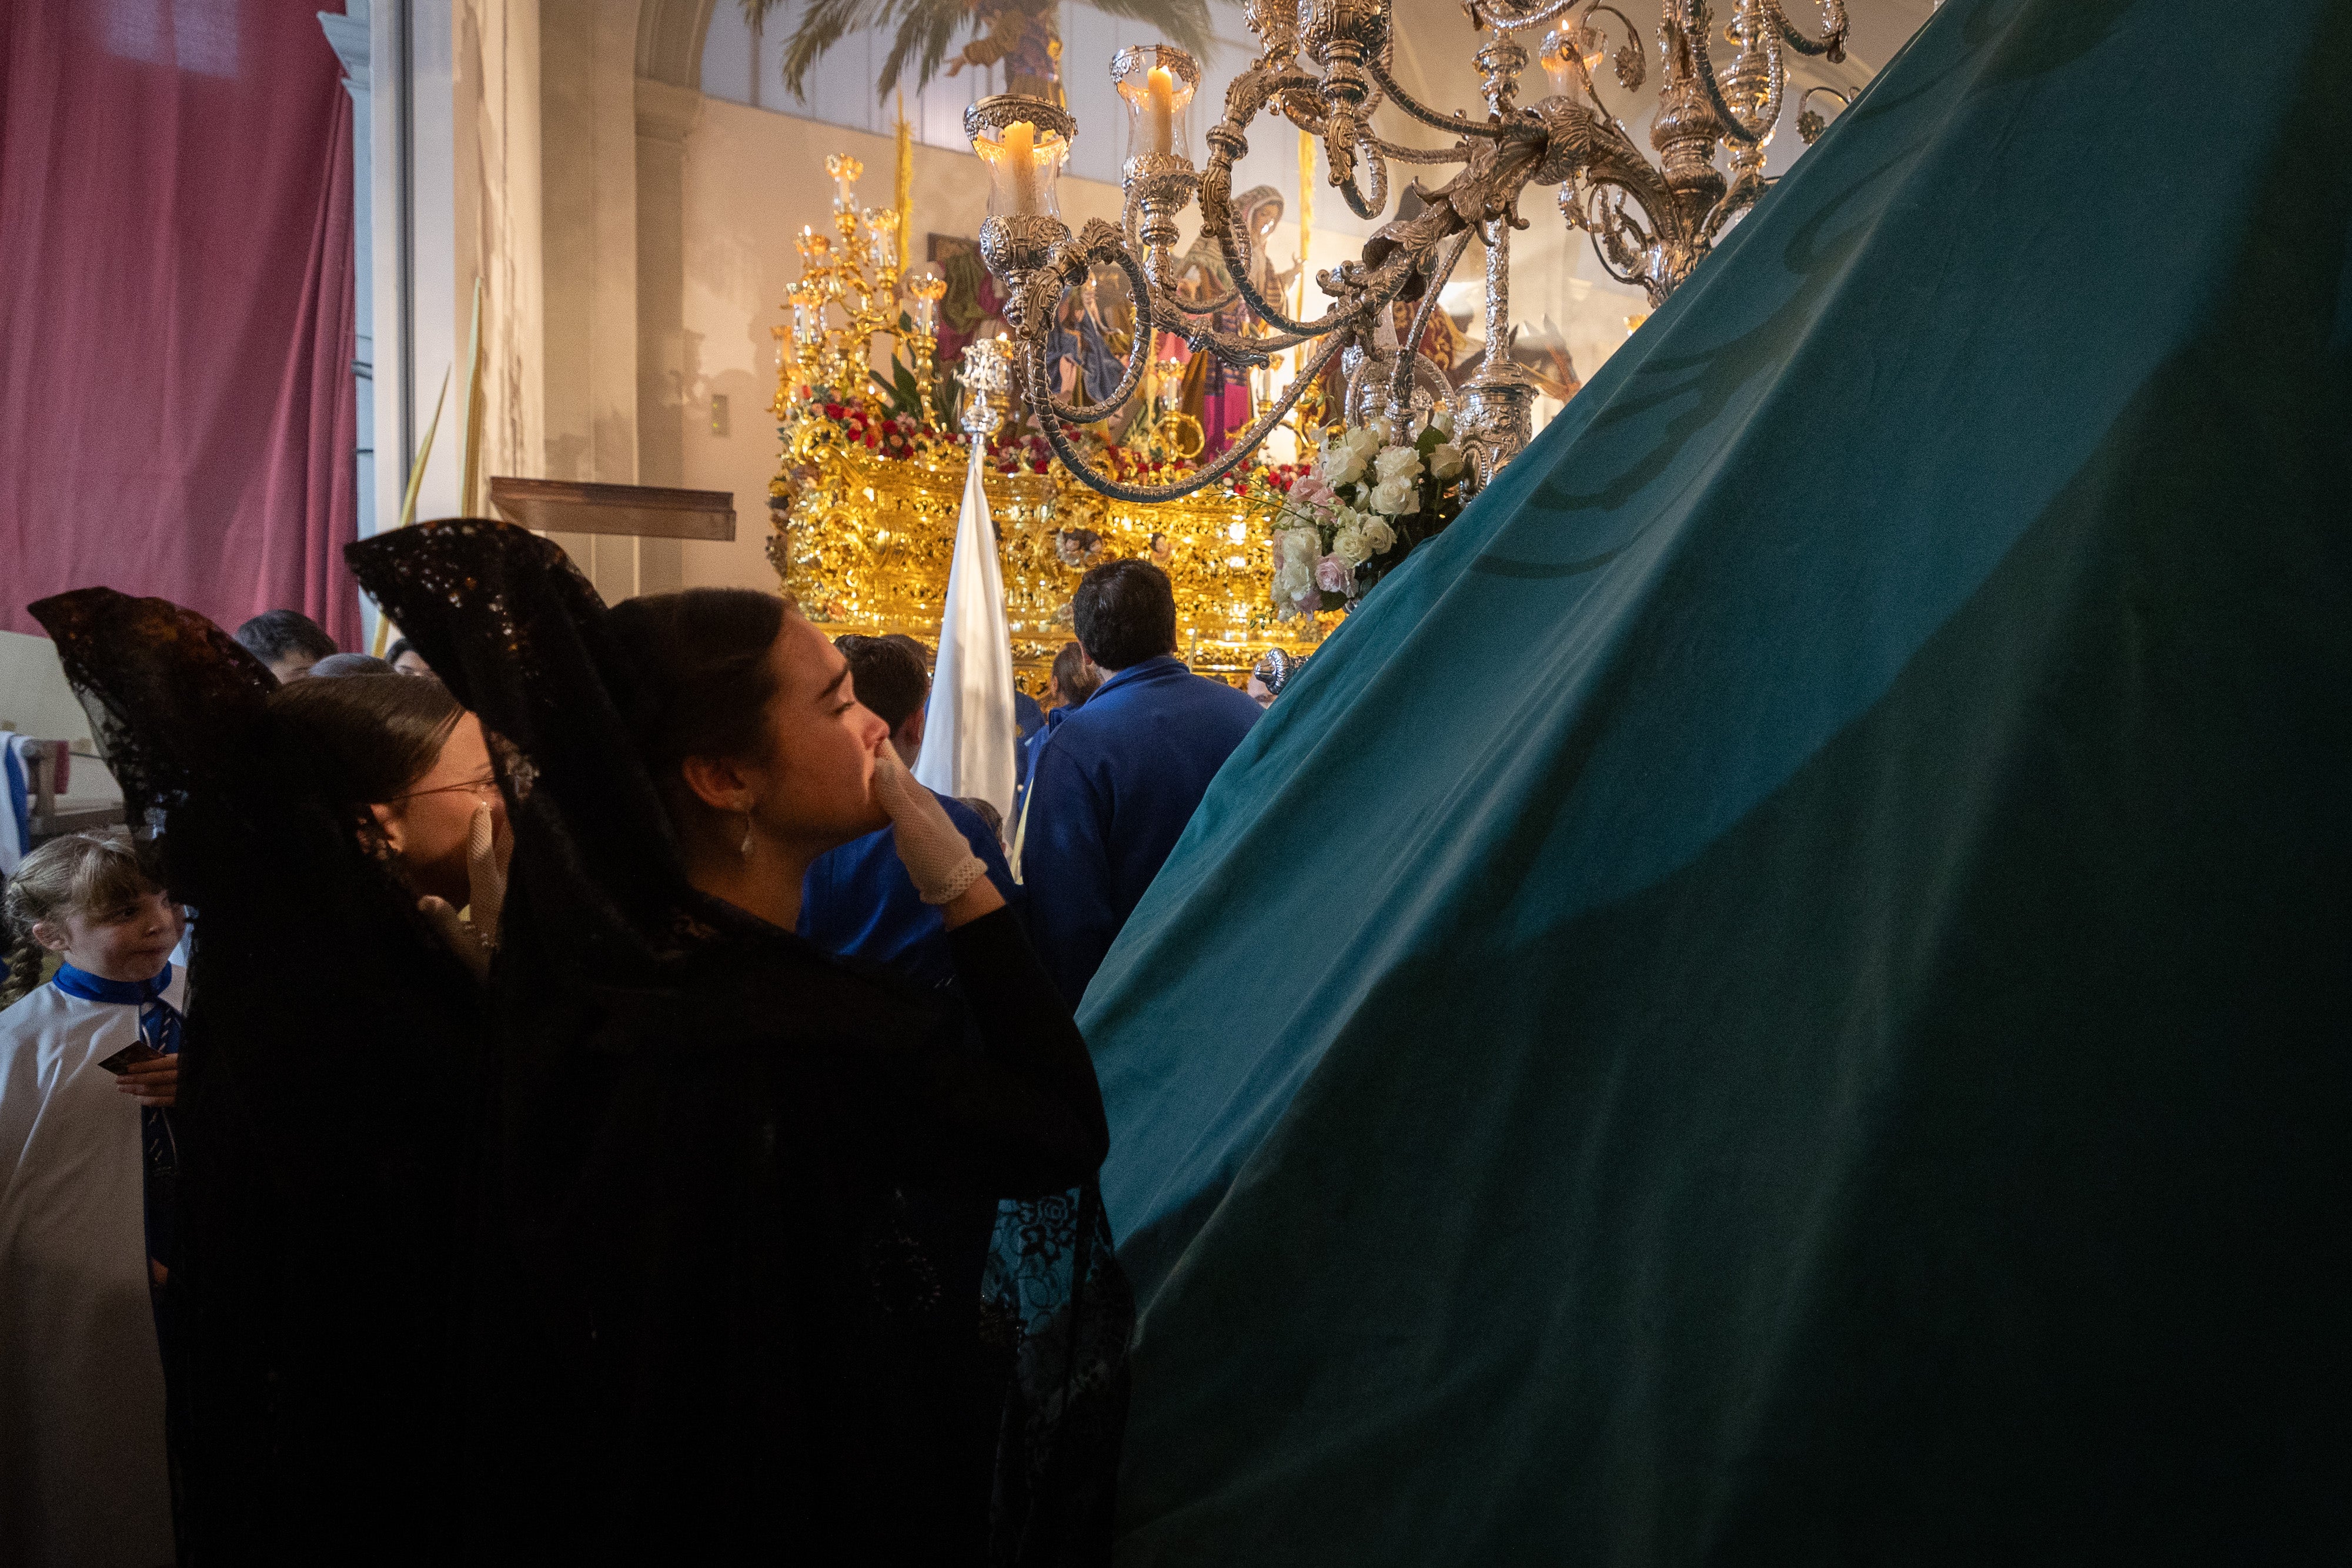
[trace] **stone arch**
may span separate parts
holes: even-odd
[[[636,77],[686,89],[698,89],[701,58],[707,30],[717,0],[639,0],[635,64]]]

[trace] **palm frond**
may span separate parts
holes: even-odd
[[[897,26],[877,85],[885,95],[899,86],[912,63],[912,90],[920,91],[937,78],[960,29],[972,23],[972,13],[965,0],[807,0],[784,44],[783,78],[787,89],[799,97],[821,57],[852,31]],[[1207,0],[1090,0],[1104,14],[1149,25],[1159,40],[1177,45],[1199,57],[1214,47]],[[738,0],[748,23],[757,23],[785,8],[786,0]]]
[[[917,0],[901,21],[877,81],[877,92],[887,96],[898,87],[910,53],[917,56],[914,89],[919,92],[936,77],[960,26],[971,15],[959,4],[923,4]]]
[[[1150,24],[1158,30],[1158,37],[1147,41],[1162,41],[1181,47],[1199,58],[1204,58],[1214,44],[1206,0],[1087,0],[1095,8],[1108,16]]]
[[[806,80],[823,55],[849,34],[874,21],[871,0],[809,0],[786,43],[782,63],[782,78],[788,91],[803,99]]]

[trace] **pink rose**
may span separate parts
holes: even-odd
[[[1307,506],[1322,506],[1337,500],[1335,491],[1318,476],[1311,475],[1295,481],[1290,493],[1293,499]]]
[[[1338,554],[1329,554],[1323,557],[1317,562],[1314,574],[1317,586],[1324,591],[1344,593],[1352,575],[1351,569]]]

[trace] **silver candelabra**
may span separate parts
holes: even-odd
[[[1656,43],[1663,85],[1650,138],[1660,157],[1654,165],[1599,94],[1593,72],[1610,56],[1608,21],[1622,29],[1614,74],[1627,91],[1641,86],[1648,68],[1637,30],[1602,0],[1468,0],[1486,110],[1482,120],[1423,106],[1393,80],[1390,0],[1248,0],[1244,19],[1263,52],[1230,86],[1202,169],[1192,162],[1188,120],[1200,70],[1185,51],[1160,44],[1120,50],[1110,71],[1130,118],[1123,226],[1091,219],[1075,236],[1058,216],[1056,182],[1077,127],[1061,107],[1021,94],[990,97],[966,110],[965,129],[991,172],[991,205],[981,229],[982,257],[1006,290],[1012,369],[1059,459],[1098,493],[1136,503],[1171,499],[1213,484],[1256,450],[1336,357],[1344,378],[1343,421],[1354,426],[1385,416],[1399,440],[1434,406],[1449,409],[1475,490],[1529,441],[1537,382],[1510,358],[1509,255],[1522,190],[1555,185],[1565,221],[1587,232],[1609,271],[1663,302],[1766,188],[1764,153],[1782,110],[1786,50],[1840,60],[1848,26],[1842,0],[1820,0],[1826,37],[1801,33],[1775,0],[1736,0],[1726,34],[1738,54],[1720,78],[1712,64],[1707,0],[1666,0]],[[1331,183],[1359,216],[1378,219],[1391,208],[1390,163],[1454,167],[1415,216],[1385,222],[1354,257],[1317,276],[1332,306],[1314,320],[1294,319],[1259,287],[1232,204],[1232,165],[1247,152],[1246,129],[1267,110],[1321,141]],[[1277,352],[1315,343],[1287,390],[1213,460],[1175,484],[1129,485],[1092,468],[1069,443],[1066,427],[1108,419],[1137,394],[1158,328],[1244,373]],[[1046,346],[1059,298],[1097,263],[1121,268],[1137,301],[1136,338],[1119,384],[1100,402],[1066,402],[1054,392]],[[1474,235],[1486,244],[1486,347],[1477,370],[1456,390],[1418,350],[1442,287]],[[1195,200],[1234,282],[1222,297],[1186,303],[1175,297],[1177,216]],[[1412,149],[1378,137],[1369,120],[1384,96],[1411,118],[1455,138],[1443,149]],[[1558,91],[1523,108],[1515,101],[1529,55],[1513,35],[1555,23],[1539,57]],[[1415,305],[1409,334],[1392,346],[1377,328],[1396,302]],[[1261,331],[1215,330],[1212,319],[1239,299]]]

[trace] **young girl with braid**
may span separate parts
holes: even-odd
[[[5,893],[10,974],[0,1012],[0,1521],[12,1563],[153,1567],[174,1557],[159,1319],[164,1318],[173,1255],[171,1193],[176,1159],[169,1113],[175,1101],[184,979],[169,959],[184,931],[183,912],[145,873],[128,837],[119,832],[60,837],[27,855]],[[52,979],[39,981],[48,955],[63,959]]]

